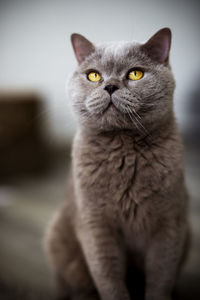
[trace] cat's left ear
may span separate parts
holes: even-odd
[[[91,54],[91,53],[95,51],[95,48],[93,44],[83,36],[75,33],[71,35],[71,40],[75,55],[79,64],[81,64],[85,58]]]
[[[142,49],[144,49],[147,54],[154,60],[160,63],[166,64],[168,63],[170,47],[171,45],[171,30],[168,28],[164,28],[160,30],[155,34],[143,45],[142,44]]]

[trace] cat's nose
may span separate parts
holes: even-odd
[[[114,85],[107,85],[107,87],[106,85],[104,89],[108,92],[110,96],[117,90],[119,89],[118,86]]]

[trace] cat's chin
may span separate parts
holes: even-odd
[[[102,131],[119,130],[125,130],[138,131],[138,129],[135,122],[133,122],[130,118],[130,114],[124,112],[121,106],[118,107],[118,103],[113,102],[115,101],[110,101],[104,109],[100,112],[96,113],[92,113],[88,110],[86,108],[85,113],[85,115],[81,114],[82,113],[79,114],[80,118],[80,122],[82,127],[89,130],[98,130]]]
[[[87,123],[83,124],[85,125],[84,127],[90,128],[98,130],[103,131],[122,130],[135,130],[134,126],[127,120],[122,115],[120,111],[113,105],[110,105],[104,113],[100,117],[94,118]]]

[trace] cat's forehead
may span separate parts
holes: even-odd
[[[110,42],[96,45],[95,47],[96,51],[89,57],[83,65],[83,67],[93,68],[108,73],[115,71],[117,73],[123,72],[129,68],[140,65],[144,63],[145,58],[144,54],[140,51],[141,44],[134,42],[120,41],[122,42]]]
[[[101,53],[103,55],[104,59],[112,59],[117,60],[128,55],[130,55],[130,52],[132,52],[138,48],[139,44],[137,42],[133,42],[122,41],[118,42],[110,42],[97,45],[96,48],[97,52]]]

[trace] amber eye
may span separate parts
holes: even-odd
[[[140,70],[135,70],[131,71],[128,75],[128,79],[135,81],[141,79],[143,77],[144,73]]]
[[[98,72],[94,71],[90,72],[87,76],[88,80],[92,81],[93,82],[97,82],[101,80],[101,76]]]

